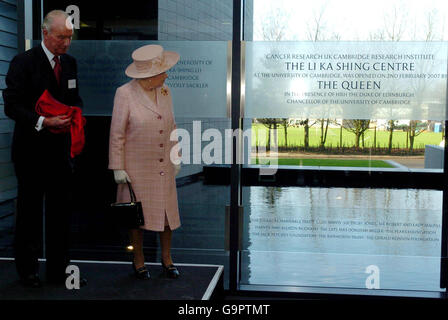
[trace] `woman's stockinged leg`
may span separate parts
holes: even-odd
[[[130,240],[132,247],[133,245],[134,264],[137,269],[143,266],[144,266],[144,262],[143,243],[143,230],[139,229],[131,229],[129,232]]]
[[[172,258],[171,255],[171,246],[172,232],[169,226],[165,226],[165,227],[164,231],[159,233],[161,248],[162,263],[166,266],[173,264]]]
[[[160,239],[162,255],[162,265],[165,273],[168,278],[177,279],[180,275],[178,270],[174,265],[171,256],[171,242],[172,232],[169,226],[165,226],[164,232],[160,232]]]

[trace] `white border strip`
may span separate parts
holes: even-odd
[[[210,282],[208,287],[203,296],[201,300],[209,300],[220,278],[224,268],[223,266],[219,265],[217,270],[213,278]]]
[[[209,300],[223,272],[224,267],[222,265],[202,264],[177,263],[176,263],[176,266],[204,267],[216,267],[218,268],[208,286],[204,294],[200,300]],[[131,264],[131,262],[121,261],[106,261],[84,260],[70,260],[70,262],[77,263],[85,263],[108,264]],[[8,258],[0,257],[0,261],[14,261],[14,258]],[[147,265],[160,265],[160,263],[144,263]],[[47,260],[45,259],[37,259],[42,262]]]

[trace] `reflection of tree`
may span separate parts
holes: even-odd
[[[303,126],[304,126],[304,147],[305,149],[309,148],[309,131],[310,127],[314,125],[314,123],[310,124],[310,119],[306,118],[308,119],[302,120],[298,123]]]
[[[283,40],[287,27],[289,23],[289,15],[283,11],[279,9],[272,11],[270,15],[264,19],[266,21],[261,25],[261,29],[256,31],[260,33],[262,39],[266,41],[279,41]],[[288,135],[288,126],[289,126],[287,118],[258,118],[257,121],[261,123],[268,128],[268,139],[266,149],[266,151],[270,151],[271,143],[271,129],[277,130],[279,125],[283,126],[284,130],[285,147],[287,147]]]
[[[370,120],[363,120],[357,119],[359,120],[343,120],[343,127],[347,130],[355,134],[355,146],[358,150],[361,136],[363,136],[364,132],[369,129]]]
[[[289,126],[288,118],[281,118],[280,121],[280,125],[283,126],[284,130],[284,146],[287,147],[288,147],[288,132],[287,130]]]
[[[281,187],[267,187],[263,188],[263,199],[265,199],[267,205],[271,208],[278,208],[279,201],[277,200],[281,197],[282,189]]]
[[[270,151],[271,143],[271,130],[277,130],[279,119],[275,118],[258,118],[257,120],[258,122],[263,124],[267,129],[268,127],[268,137],[267,141],[266,150],[268,152]]]
[[[276,10],[272,10],[268,16],[263,18],[264,22],[261,26],[261,30],[257,30],[260,34],[262,39],[265,41],[279,41],[284,40],[285,32],[287,30],[289,22],[289,17],[288,13],[284,11],[277,8]]]
[[[313,13],[310,17],[310,20],[306,22],[307,26],[307,36],[309,40],[314,41],[320,41],[324,40],[329,37],[328,36],[325,32],[326,27],[323,19],[325,12],[327,4],[327,3],[314,10],[313,9]]]
[[[257,38],[267,41],[277,42],[286,40],[289,29],[291,17],[289,12],[284,10],[276,9],[271,9],[268,15],[263,18],[263,22],[259,28],[255,30]],[[340,36],[330,31],[326,26],[324,17],[328,2],[317,6],[317,10],[313,10],[313,13],[306,22],[306,36],[308,40],[314,42],[328,40],[339,40]],[[305,115],[302,120],[296,123],[304,127],[304,136],[303,144],[305,149],[308,149],[310,145],[310,137],[309,130],[315,123],[320,122],[321,126],[320,147],[324,148],[329,127],[330,119],[324,118],[317,120],[312,120],[308,118],[308,114],[305,109],[300,111],[301,114]],[[269,130],[276,129],[280,124],[284,127],[285,146],[287,146],[288,136],[288,123],[287,119],[274,119],[276,118],[264,119],[258,118],[257,121],[264,124]],[[276,88],[283,88],[282,80],[278,79],[275,85]],[[266,69],[270,69],[269,62],[263,60]],[[291,87],[291,80],[286,80],[286,87]],[[262,96],[258,98],[262,101]],[[269,151],[269,142],[267,148]]]
[[[409,152],[411,152],[412,153],[414,145],[415,137],[419,135],[423,132],[425,131],[425,126],[423,127],[421,126],[422,122],[418,120],[411,120],[407,130],[408,130],[409,142]]]
[[[392,150],[393,138],[393,134],[397,121],[395,120],[389,120],[388,123],[389,138],[388,147],[388,153],[391,154]]]
[[[416,39],[420,38],[425,41],[443,41],[443,33],[438,32],[437,28],[438,24],[438,11],[435,8],[425,14],[425,23],[422,25],[415,25],[414,37],[412,38]],[[421,35],[417,34],[418,31],[420,31]],[[442,29],[443,30],[445,26],[443,24]]]
[[[370,35],[371,40],[390,41],[400,41],[403,35],[406,30],[407,14],[406,6],[402,4],[400,5],[395,4],[392,9],[387,10],[384,14],[383,23],[383,27]],[[387,129],[389,133],[388,146],[388,152],[390,155],[392,151],[393,139],[393,135],[396,124],[396,120],[390,119],[388,122],[388,127]]]
[[[318,120],[320,123],[320,148],[323,149],[325,148],[325,144],[327,136],[330,120],[331,119],[322,119]]]
[[[307,27],[307,35],[308,39],[315,42],[319,41],[330,40],[340,40],[340,35],[336,33],[329,35],[326,31],[326,24],[324,18],[325,13],[328,2],[326,2],[315,10],[313,10],[313,14],[310,18],[310,20],[306,23]],[[324,150],[330,119],[323,118],[316,121],[320,123],[321,132],[320,137],[320,148]],[[305,131],[304,140],[305,148],[308,148],[309,144],[309,119],[306,119],[303,123]]]
[[[403,3],[398,6],[396,3],[393,8],[384,15],[384,26],[385,40],[394,41],[400,41],[403,35],[407,28],[406,23],[407,25],[407,18],[408,12],[406,9],[406,5]]]
[[[383,22],[382,26],[377,30],[370,33],[370,40],[377,41],[394,41],[396,42],[404,40],[421,41],[434,41],[439,37],[443,40],[443,36],[437,31],[438,15],[437,11],[433,9],[425,13],[419,13],[417,17],[413,17],[409,17],[408,7],[406,1],[395,2],[391,8],[385,8]],[[426,87],[428,83],[427,79],[416,78],[407,82],[412,85],[416,93],[415,100],[415,105],[421,107],[425,97],[421,94],[424,93],[428,97],[438,96],[436,92],[430,93]],[[411,120],[409,126],[407,126],[407,135],[409,143],[409,151],[413,152],[415,137],[424,131],[419,126],[420,120]],[[393,137],[394,131],[397,126],[397,119],[399,116],[395,108],[388,120],[388,129],[389,134],[388,145],[388,153],[392,152]],[[418,17],[425,17],[425,22],[421,24],[415,23],[413,29],[409,26],[408,22]],[[427,69],[432,67],[427,63],[422,66],[426,68],[420,72],[427,74],[431,71]]]

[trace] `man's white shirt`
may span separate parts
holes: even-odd
[[[41,45],[50,63],[52,68],[54,69],[55,63],[54,59],[53,61],[55,55],[51,53],[45,45],[43,41],[42,40]],[[35,129],[38,131],[42,130],[43,126],[43,122],[45,118],[46,117],[40,116],[36,124]],[[60,59],[59,56],[58,59]]]

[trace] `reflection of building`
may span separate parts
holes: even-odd
[[[205,41],[228,41],[232,40],[232,36],[233,20],[232,16],[233,12],[232,2],[218,0],[202,1],[188,1],[184,2],[173,0],[159,1],[158,10],[158,40],[182,40]],[[218,129],[224,138],[224,130],[231,128],[230,118],[200,118],[194,116],[191,118],[176,118],[178,128],[185,129],[192,134],[193,126],[192,121],[201,121],[201,126],[202,132],[210,128]],[[245,29],[245,37],[248,41],[252,39],[252,14],[253,0],[246,1],[246,17],[248,17]],[[196,173],[202,171],[202,165],[192,165],[184,166],[180,176],[184,176]],[[250,128],[250,121],[245,121],[245,129]],[[202,142],[201,151],[207,143]],[[225,151],[223,146],[223,156]]]
[[[206,1],[177,1],[169,0],[167,1],[159,1],[158,12],[158,40],[206,40],[210,41],[217,40],[232,40],[232,3],[230,2],[216,0]]]
[[[377,128],[377,130],[389,130],[389,120],[372,120],[370,124],[370,128]],[[409,126],[409,124],[410,120],[399,120],[395,121],[395,128],[399,128],[405,126]]]
[[[12,164],[10,160],[10,148],[14,123],[11,119],[7,118],[3,110],[3,99],[1,95],[1,90],[5,89],[5,77],[9,66],[9,62],[18,52],[18,38],[22,38],[17,34],[23,30],[18,29],[18,20],[23,19],[18,13],[18,9],[15,2],[5,1],[0,1],[0,205],[4,201],[15,198],[17,193],[17,184]],[[4,213],[0,212],[0,218]]]
[[[219,41],[232,40],[232,28],[233,20],[232,16],[233,12],[232,2],[216,0],[198,1],[159,0],[158,9],[158,40],[182,40]],[[253,0],[249,0],[245,2],[245,15],[244,40],[252,40],[252,22]]]
[[[183,40],[206,41],[228,41],[232,39],[232,7],[231,3],[225,1],[213,0],[204,2],[200,1],[192,1],[182,2],[169,0],[171,1],[159,1],[158,13],[159,17],[158,40]],[[193,129],[193,121],[201,121],[201,126],[202,132],[209,128],[214,128],[223,132],[225,129],[230,127],[230,119],[211,119],[194,117],[192,118],[182,118],[176,117],[177,127],[188,131],[192,137]],[[183,166],[180,176],[184,176],[200,172],[202,171],[202,165],[195,164],[193,165]],[[201,151],[205,144],[201,142]],[[193,153],[193,148],[189,151]],[[194,158],[193,154],[189,157]]]

